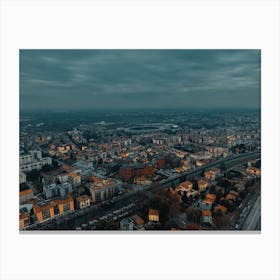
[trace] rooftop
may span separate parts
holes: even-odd
[[[90,199],[87,195],[84,195],[80,196],[76,198],[78,202],[82,202],[90,200]]]
[[[149,215],[157,215],[158,216],[159,215],[159,211],[155,209],[149,209]]]
[[[33,194],[33,193],[32,189],[28,189],[20,192],[20,196],[24,196],[29,194]]]
[[[144,220],[138,215],[136,215],[138,214],[134,215],[131,217],[137,225],[143,225],[144,224]]]

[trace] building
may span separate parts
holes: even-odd
[[[93,203],[95,203],[106,200],[111,198],[116,194],[117,190],[117,183],[111,180],[107,180],[101,179],[101,181],[96,183],[91,184],[89,185],[89,189],[91,194]]]
[[[212,208],[212,204],[208,203],[207,200],[203,199],[205,200],[200,200],[199,203],[199,207],[203,210],[211,210]]]
[[[237,199],[237,196],[231,193],[228,193],[225,198],[227,200],[235,203]]]
[[[52,163],[52,159],[49,157],[42,157],[42,152],[38,151],[29,151],[29,153],[24,155],[21,155],[19,158],[19,163],[20,167],[19,168],[21,172],[28,172],[35,169],[39,170],[45,165],[51,165]]]
[[[152,222],[159,222],[159,211],[155,209],[149,209],[148,216],[149,221]]]
[[[27,202],[29,200],[33,199],[34,195],[33,194],[33,190],[31,189],[25,189],[27,190],[20,191],[19,196],[20,204]]]
[[[181,192],[187,192],[191,191],[191,190],[193,186],[192,182],[188,181],[186,181],[181,183],[176,187],[176,191]]]
[[[134,224],[134,229],[137,230],[144,230],[144,226],[145,222],[144,221],[139,215],[136,214],[132,216],[131,219],[133,220]]]
[[[235,188],[239,191],[237,192],[241,192],[245,190],[245,186],[244,182],[240,181],[242,182],[240,182],[237,184],[235,184]]]
[[[204,191],[208,186],[208,182],[204,180],[198,180],[198,183],[197,181],[199,191]]]
[[[120,178],[125,181],[128,181],[133,179],[134,175],[134,171],[132,167],[130,166],[121,166],[120,169]]]
[[[216,195],[214,194],[206,194],[204,202],[205,204],[209,204],[211,205],[215,203],[216,199]]]
[[[196,166],[200,167],[204,165],[204,162],[200,160],[196,160]]]
[[[30,214],[27,212],[22,212],[24,213],[20,213],[19,216],[19,227],[21,231],[23,229],[30,224]]]
[[[72,173],[69,174],[70,178],[70,182],[72,183],[74,187],[80,186],[81,184],[81,175],[72,172]]]
[[[221,170],[218,168],[213,168],[212,167],[211,172],[215,174],[216,178],[219,174],[220,175]]]
[[[154,174],[154,168],[152,165],[148,164],[133,164],[129,165],[125,165],[120,167],[120,178],[125,181],[127,181],[132,180],[134,177],[138,177],[152,175]]]
[[[21,155],[19,158],[19,164],[22,165],[28,164],[32,162],[33,162],[34,159],[32,155],[31,154],[27,154],[25,155]]]
[[[76,207],[79,209],[81,209],[89,207],[91,202],[90,198],[86,195],[83,195],[76,198]]]
[[[53,202],[42,202],[44,203],[39,203],[34,205],[33,208],[34,215],[35,215],[37,220],[39,223],[50,219],[54,217],[54,211],[55,203]]]
[[[46,199],[48,199],[58,196],[58,186],[54,183],[46,185],[43,186],[43,193]]]
[[[201,221],[202,223],[211,224],[212,222],[212,212],[208,210],[203,210],[202,212]]]
[[[219,204],[220,205],[217,205],[214,209],[214,213],[221,212],[222,214],[226,214],[227,210],[228,209],[224,206]]]
[[[246,173],[258,176],[262,175],[261,174],[261,170],[260,169],[255,167],[249,167],[251,166],[247,167],[246,172]]]
[[[123,219],[120,221],[120,229],[123,230],[133,230],[134,220],[133,222],[132,218],[128,217]]]
[[[57,186],[58,194],[62,197],[64,197],[71,193],[72,191],[72,185],[70,183],[66,182],[58,185]]]
[[[24,172],[20,172],[19,178],[19,182],[20,184],[25,183],[26,183],[27,180],[26,175]]]
[[[158,158],[156,161],[156,168],[159,169],[163,169],[165,167],[166,163],[166,162],[165,158]]]
[[[68,194],[67,198],[63,199],[59,199],[55,200],[55,204],[56,204],[60,215],[63,215],[68,212],[73,211],[74,211],[74,202],[73,198],[69,195]]]
[[[147,179],[145,176],[142,176],[134,178],[134,183],[139,185],[143,185],[142,186],[148,185],[152,183],[152,181]]]
[[[61,170],[65,171],[66,172],[71,173],[73,169],[72,166],[64,164],[64,165],[61,166]]]
[[[210,170],[211,171],[205,171],[204,174],[205,178],[212,181],[215,180],[216,176],[216,173]]]
[[[69,174],[65,172],[66,173],[62,173],[57,176],[58,179],[60,183],[63,183],[68,182],[69,178]]]

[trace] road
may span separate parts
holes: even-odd
[[[141,204],[144,200],[148,201],[148,198],[152,197],[154,192],[167,186],[161,181],[160,184],[156,186],[146,186],[140,191],[134,191],[127,193],[122,196],[118,197],[116,201],[110,205],[109,209],[105,211],[98,205],[93,205],[88,209],[80,210],[75,213],[71,213],[63,216],[65,220],[68,220],[67,224],[71,225],[72,227],[78,226],[77,223],[72,223],[75,219],[87,220],[90,215],[91,219],[99,217],[105,213],[114,212],[112,211],[118,209],[122,206],[128,205],[132,201]],[[163,181],[165,182],[175,180],[182,179],[186,176],[195,176],[196,172],[201,172],[211,167],[218,166],[222,163],[226,163],[232,161],[236,164],[240,164],[240,161],[244,161],[244,163],[248,161],[248,158],[254,157],[258,158],[260,156],[260,152],[252,152],[254,153],[249,153],[231,157],[216,161],[202,167],[197,168],[186,173],[176,176],[176,178],[173,177]],[[34,224],[28,227],[26,230],[41,229],[61,229],[66,226],[61,224],[62,220],[51,220],[41,224]],[[139,200],[141,196],[147,198],[140,201]],[[86,219],[82,219],[83,216]],[[178,184],[181,182],[179,180]],[[256,219],[256,215],[254,219]],[[249,226],[253,226],[253,224]],[[65,227],[68,228],[68,226]]]
[[[153,186],[153,187],[149,189],[154,192],[164,187],[170,187],[174,185],[174,186],[179,184],[179,183],[198,175],[202,173],[202,172],[211,168],[218,167],[222,164],[224,164],[227,168],[239,165],[242,163],[246,163],[250,160],[260,158],[262,152],[258,151],[254,151],[256,152],[244,153],[246,154],[236,155],[232,156],[215,161],[203,166],[183,173],[178,175],[172,176],[164,180],[160,181],[160,186]]]
[[[92,220],[97,220],[106,215],[111,214],[115,211],[121,211],[117,218],[120,219],[123,217],[136,211],[149,201],[146,196],[145,191],[140,192],[138,191],[136,192],[131,192],[119,197],[116,197],[114,201],[106,201],[81,210],[77,210],[64,215],[57,218],[51,219],[45,222],[41,223],[33,224],[25,229],[26,230],[73,230],[77,227],[79,227],[83,224],[88,224]],[[133,203],[134,206],[124,210],[119,210],[125,208]]]
[[[258,196],[253,206],[247,215],[241,226],[240,230],[260,230],[261,211],[261,196]]]

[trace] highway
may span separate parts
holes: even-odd
[[[257,152],[252,152],[239,155],[236,155],[218,160],[210,163],[198,168],[182,173],[178,175],[172,176],[164,180],[160,181],[160,183],[161,187],[157,186],[150,188],[151,191],[156,191],[163,187],[168,187],[175,186],[184,181],[200,174],[204,171],[209,169],[211,168],[218,167],[222,164],[224,164],[227,168],[238,165],[242,163],[245,163],[253,159],[257,159],[261,157],[261,152],[259,151],[255,151]]]
[[[257,227],[260,227],[261,211],[261,196],[258,196],[253,206],[247,215],[240,228],[240,230],[254,230],[259,229],[259,230],[261,229]]]

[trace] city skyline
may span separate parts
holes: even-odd
[[[20,50],[20,110],[64,110],[114,109],[116,110],[145,108],[152,109],[260,109],[260,80],[261,54],[260,50]]]
[[[20,50],[20,134],[19,157],[19,229],[23,231],[37,230],[112,231],[154,231],[202,230],[261,231],[261,163],[260,50]]]

